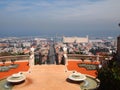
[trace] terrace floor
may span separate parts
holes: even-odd
[[[49,65],[36,65],[32,67],[30,67],[28,66],[28,62],[16,62],[16,64],[19,64],[19,67],[15,69],[12,69],[7,72],[0,72],[0,79],[6,78],[11,75],[15,73],[22,72],[26,75],[26,79],[25,82],[19,85],[15,85],[12,90],[80,90],[80,86],[77,84],[75,84],[67,82],[67,80],[68,76],[72,73],[71,71],[75,70],[81,73],[90,75],[96,77],[96,70],[88,70],[84,68],[80,67],[78,67],[78,63],[82,63],[76,60],[70,60],[72,61],[68,61],[68,63],[67,67],[68,71],[66,73],[66,67],[63,65],[53,65],[55,64]],[[11,64],[9,63],[8,63],[6,64]]]
[[[80,90],[80,86],[76,84],[67,82],[67,80],[68,76],[73,72],[65,72],[65,66],[63,65],[37,65],[35,66],[30,68],[29,72],[31,73],[24,73],[26,76],[27,77],[25,82],[23,84],[17,85],[14,87],[13,86],[13,90]]]

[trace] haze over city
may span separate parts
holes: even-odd
[[[61,35],[70,36],[83,36],[87,35],[92,36],[118,36],[120,33],[120,27],[118,27],[118,23],[120,22],[120,14],[119,10],[120,6],[120,0],[0,0],[0,28],[1,34],[0,32],[0,37],[17,36],[32,36],[45,35],[52,36],[57,34]]]

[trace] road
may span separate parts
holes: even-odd
[[[49,56],[48,54],[49,58],[49,64],[54,64],[55,62],[55,53],[53,43],[52,41],[50,44]]]

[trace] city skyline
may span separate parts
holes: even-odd
[[[120,1],[118,0],[33,0],[25,0],[27,1],[21,0],[18,1],[14,0],[11,1],[7,0],[1,0],[0,3],[0,28],[1,34],[0,32],[0,37],[15,36],[33,36],[44,35],[48,35],[52,36],[58,34],[58,35],[73,36],[87,36],[85,35],[94,36],[99,36],[103,37],[108,36],[118,36],[120,33],[120,27],[118,27],[118,23],[120,22],[120,14],[119,10],[120,6]]]

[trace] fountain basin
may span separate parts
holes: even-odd
[[[7,80],[9,82],[13,83],[17,83],[25,80],[26,78],[27,77],[23,74],[17,73],[18,74],[14,74],[8,77]]]
[[[86,76],[83,74],[76,72],[71,74],[70,74],[68,78],[73,81],[82,81],[86,79]]]
[[[99,87],[100,83],[101,82],[97,79],[93,77],[86,75],[86,79],[82,82],[81,81],[80,86],[81,90],[95,90]]]

